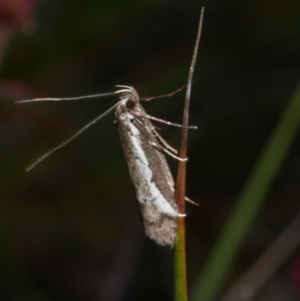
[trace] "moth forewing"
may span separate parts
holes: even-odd
[[[139,98],[137,92],[132,88],[126,93],[120,95],[121,100],[115,111],[115,119],[118,129],[121,144],[135,190],[143,220],[146,235],[161,245],[166,245],[173,246],[176,240],[178,217],[178,210],[174,196],[174,182],[164,155],[157,149],[153,147],[153,143],[159,145],[157,140],[153,131],[154,128],[148,118],[138,118],[136,113],[142,113],[147,114],[139,102]]]

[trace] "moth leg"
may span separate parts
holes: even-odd
[[[198,206],[200,205],[196,202],[192,200],[186,196],[185,197],[185,201],[190,203],[196,206]],[[170,184],[170,187],[174,194],[175,191],[174,186],[173,188]]]
[[[150,137],[148,137],[148,141],[150,144],[158,149],[163,151],[168,154],[172,157],[180,161],[187,161],[187,157],[183,159],[175,155],[167,149],[173,150],[172,151],[177,153],[177,151],[170,146],[158,133],[151,124],[151,127],[149,132],[148,132],[150,135]],[[138,126],[141,132],[145,132],[145,128],[141,122],[137,117],[136,119],[134,119],[135,124]],[[158,143],[152,141],[150,141],[154,139],[151,139],[154,135],[156,135],[163,145],[161,145]]]
[[[163,146],[152,141],[149,141],[150,144],[155,147],[158,148],[158,149],[163,151],[170,155],[172,157],[178,160],[179,161],[183,162],[187,161],[187,158],[181,158],[175,155],[169,151],[168,150],[167,148]]]
[[[153,146],[165,152],[174,158],[180,161],[184,161],[188,159],[187,158],[185,159],[180,158],[177,156],[176,156],[167,150],[170,149],[177,153],[177,151],[170,146],[161,136],[155,129],[151,123],[151,131],[154,133],[164,146],[163,146],[148,139],[149,143]],[[137,127],[138,125],[142,133],[144,130],[143,123],[142,125],[141,121],[138,118],[134,119],[134,122],[135,120]],[[168,184],[172,191],[175,192],[173,179],[171,177],[171,181],[168,180]],[[186,201],[194,205],[199,206],[199,204],[192,200],[187,197],[185,197],[185,201]]]
[[[185,201],[190,203],[196,206],[198,206],[200,205],[196,202],[185,196]]]
[[[130,113],[136,116],[148,119],[157,121],[158,122],[164,123],[168,125],[171,125],[177,127],[185,128],[186,127],[180,124],[175,123],[158,118],[152,116],[140,111],[135,111]],[[197,126],[187,126],[187,128],[192,129],[197,129]]]
[[[160,141],[164,146],[166,148],[170,150],[171,151],[176,154],[178,153],[177,150],[170,146],[163,138],[155,129],[156,128],[152,128],[152,130],[153,132]]]

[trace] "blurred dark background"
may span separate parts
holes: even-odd
[[[0,226],[1,267],[0,272],[0,300],[34,300],[26,296],[41,296],[35,300],[87,301],[98,300],[173,300],[173,250],[159,246],[144,237],[134,193],[120,146],[112,113],[78,138],[27,173],[24,168],[44,153],[68,138],[84,125],[114,104],[117,98],[55,103],[15,104],[16,100],[40,97],[71,97],[113,91],[118,84],[134,86],[142,96],[165,94],[185,84],[193,50],[201,6],[205,6],[204,24],[192,90],[190,123],[199,126],[198,130],[189,132],[187,180],[187,195],[199,203],[199,208],[187,203],[187,256],[189,288],[193,289],[194,282],[208,258],[248,177],[298,82],[300,71],[300,1],[139,1],[1,0],[0,5],[0,98],[0,141],[1,145]],[[300,184],[300,140],[298,135],[279,175],[244,241],[222,289],[229,288],[294,217],[299,210]],[[299,247],[284,263],[259,293],[256,300],[300,300],[300,252]],[[172,97],[144,104],[148,114],[175,122],[181,122],[184,92]],[[180,130],[159,124],[162,135],[177,149],[179,144]],[[177,161],[167,158],[175,175]]]

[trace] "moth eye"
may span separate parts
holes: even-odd
[[[126,108],[130,110],[132,110],[135,106],[135,104],[136,106],[135,101],[132,100],[128,100],[126,103]]]

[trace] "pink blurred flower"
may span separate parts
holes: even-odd
[[[299,293],[300,291],[300,258],[297,258],[293,260],[289,266],[288,271],[288,275],[292,285]]]
[[[28,23],[32,23],[33,21],[33,17],[35,9],[35,8],[38,2],[38,0],[0,0],[0,26],[3,25],[9,25],[16,24],[22,27],[26,26]]]

